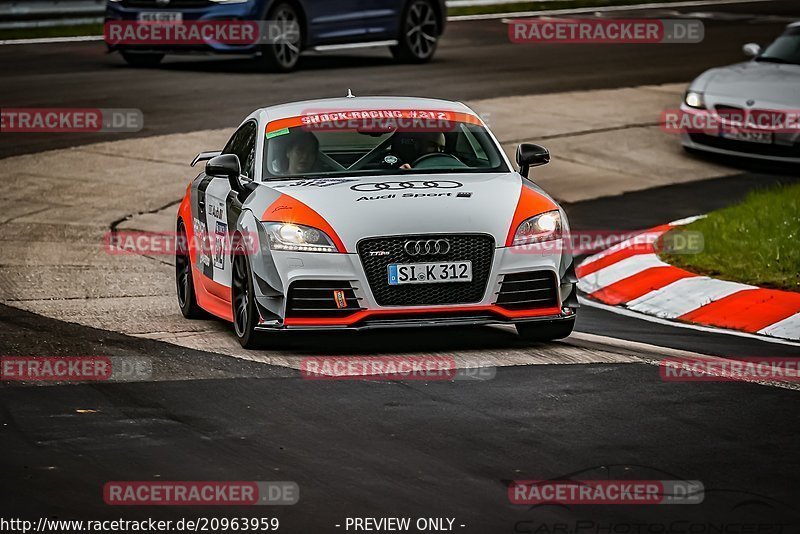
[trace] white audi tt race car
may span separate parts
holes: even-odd
[[[461,103],[420,98],[352,97],[301,102],[259,109],[246,118],[221,152],[201,152],[192,164],[205,160],[205,170],[190,183],[177,215],[178,246],[176,269],[178,301],[184,317],[195,318],[210,314],[232,322],[241,346],[253,347],[264,332],[300,329],[354,329],[511,323],[525,339],[546,340],[567,337],[573,329],[578,305],[572,254],[561,242],[569,227],[564,210],[527,176],[529,168],[549,162],[548,150],[533,144],[519,145],[516,157],[519,170],[515,170],[492,134],[476,113]]]

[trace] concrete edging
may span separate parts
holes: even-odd
[[[693,222],[701,216],[680,220],[653,228],[583,260],[578,267],[579,287],[591,300],[664,319],[794,341],[800,340],[800,293],[769,289],[697,275],[661,261],[656,254],[654,244],[660,237],[673,228]]]

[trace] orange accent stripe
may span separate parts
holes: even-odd
[[[768,326],[800,312],[800,293],[796,293],[759,288],[750,290],[743,290],[722,298],[683,315],[678,319],[701,324],[751,332],[756,332]]]
[[[324,124],[339,121],[378,120],[390,121],[394,119],[416,119],[446,122],[457,122],[482,125],[481,119],[470,113],[435,110],[393,110],[385,109],[383,110],[324,110],[315,111],[299,116],[282,118],[269,122],[266,126],[266,133],[270,133],[281,129],[298,127],[308,124]],[[353,117],[352,113],[369,113],[373,111],[382,113],[391,112],[398,114],[398,117],[388,118]],[[346,114],[340,118],[334,118],[334,120],[310,122],[311,117],[317,117],[334,114]],[[435,114],[435,116],[427,117],[420,117],[420,113]]]
[[[200,307],[208,312],[229,322],[233,322],[233,316],[231,302],[231,288],[222,285],[205,276],[192,265],[193,279],[197,301]],[[214,293],[206,289],[208,286]],[[224,295],[224,299],[219,297]]]
[[[262,221],[282,222],[307,225],[318,229],[326,233],[334,242],[339,252],[346,253],[346,249],[342,241],[327,221],[311,208],[299,200],[286,194],[281,194],[265,211],[261,218]]]
[[[428,313],[441,313],[444,318],[447,314],[468,311],[489,312],[507,319],[533,318],[560,314],[560,307],[547,308],[532,310],[508,310],[492,305],[493,306],[453,307],[442,307],[378,310],[363,310],[346,317],[336,318],[288,318],[283,322],[287,326],[348,326],[371,316],[386,316]]]
[[[616,305],[626,303],[680,279],[697,276],[684,270],[669,266],[651,268],[614,283],[590,294],[590,297],[610,305]]]
[[[520,224],[525,220],[536,215],[549,211],[557,210],[558,206],[554,202],[527,186],[523,182],[519,199],[507,238],[505,246],[511,246],[516,231]]]
[[[196,254],[196,247],[190,246],[189,251],[192,273],[192,279],[198,306],[208,312],[232,323],[233,319],[231,304],[231,288],[222,285],[210,279],[195,267],[197,259]],[[194,238],[194,228],[190,202],[190,184],[178,210],[178,216],[182,219],[187,235],[187,243],[192,243]]]

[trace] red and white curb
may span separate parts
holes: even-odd
[[[789,340],[800,340],[800,293],[774,290],[697,275],[660,261],[653,245],[659,237],[674,227],[687,224],[700,217],[691,217],[653,228],[585,259],[576,269],[579,280],[578,286],[591,300],[658,318]]]

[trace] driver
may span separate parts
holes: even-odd
[[[294,175],[310,173],[316,165],[319,151],[319,141],[313,133],[309,132],[295,132],[287,141],[285,152],[288,164],[287,167],[287,174]]]
[[[398,137],[397,143],[393,143],[393,150],[403,163],[398,167],[403,170],[408,170],[412,169],[412,164],[425,155],[444,152],[446,143],[444,133],[440,132],[422,132],[424,133],[407,134],[403,134]]]

